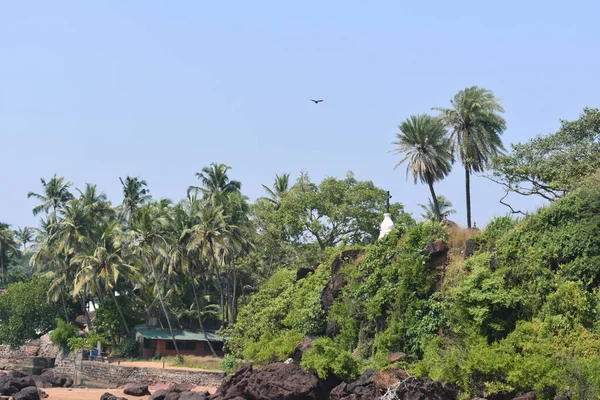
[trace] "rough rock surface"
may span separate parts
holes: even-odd
[[[136,396],[142,397],[140,396],[150,395],[150,393],[148,389],[148,385],[138,384],[132,384],[125,388],[123,392],[127,395]]]
[[[447,243],[442,240],[436,240],[426,244],[425,251],[426,254],[430,255],[430,266],[434,268],[438,268],[443,266],[447,264],[448,258],[447,254],[449,249]]]
[[[390,391],[394,393],[397,398],[407,400],[455,400],[458,398],[459,390],[453,387],[443,385],[439,382],[433,381],[429,379],[418,378],[410,376],[403,370],[394,370],[393,377],[396,382],[389,387],[381,387],[376,384],[377,374],[374,370],[367,370],[357,381],[341,384],[331,391],[329,400],[366,400],[375,399]]]
[[[177,393],[188,392],[192,390],[193,389],[193,385],[189,384],[182,384],[174,383],[169,386],[167,390],[169,392],[173,392]]]
[[[157,390],[147,399],[150,400],[165,400],[166,395],[169,393],[167,390],[161,389],[162,390]]]
[[[127,400],[126,398],[122,397],[118,397],[112,394],[107,392],[108,393],[104,393],[101,397],[100,400]]]
[[[243,399],[264,400],[318,400],[318,379],[311,374],[303,372],[296,363],[273,363],[255,372],[249,364],[244,365],[237,373],[228,378],[214,394],[210,396],[210,400],[239,400]]]
[[[296,280],[298,281],[305,278],[310,274],[314,273],[315,271],[315,269],[314,268],[306,267],[302,267],[298,269],[296,273]]]
[[[40,395],[39,395],[37,387],[33,386],[31,387],[27,387],[16,393],[12,396],[13,400],[40,400]]]
[[[395,353],[390,353],[388,356],[388,364],[392,364],[405,359],[406,358],[406,354],[402,352],[393,352]]]
[[[465,259],[471,257],[478,249],[479,251],[479,247],[476,243],[472,238],[470,238],[466,240],[465,244],[464,257]]]
[[[311,348],[313,343],[316,339],[318,337],[312,336],[307,336],[302,339],[302,340],[297,346],[292,356],[292,359],[297,362],[300,362],[302,358],[303,354]]]
[[[535,392],[529,392],[515,398],[512,400],[534,400],[536,399],[536,395]]]
[[[210,396],[211,395],[207,392],[184,392],[180,394],[179,400],[208,400]]]
[[[342,267],[347,264],[353,262],[364,253],[364,249],[353,249],[344,251],[337,255],[332,264],[331,271],[331,279],[326,285],[321,296],[321,304],[326,313],[328,313],[329,308],[333,305],[334,301],[343,287],[347,285],[347,282],[344,274],[342,271]],[[337,333],[338,329],[334,320],[328,319],[326,330],[327,335],[332,336]]]

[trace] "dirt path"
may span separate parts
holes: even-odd
[[[119,389],[98,389],[76,388],[45,388],[44,390],[48,395],[48,400],[99,400],[102,395],[103,394],[108,392],[119,397],[125,397],[132,398],[124,394],[123,390]],[[211,394],[215,392],[216,388],[212,387],[196,387],[193,391],[209,391]],[[143,400],[147,400],[149,396],[142,397],[135,397],[135,399]],[[158,387],[154,388],[149,388],[151,392],[164,387]]]
[[[163,369],[163,364],[159,361],[123,361],[119,363],[121,366],[132,367],[150,368]],[[196,368],[190,368],[182,366],[172,366],[165,364],[164,369],[177,370],[195,371],[210,372],[218,372],[220,371],[211,370]]]

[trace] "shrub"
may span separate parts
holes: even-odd
[[[119,351],[120,355],[126,358],[137,358],[139,355],[139,343],[134,339],[124,339],[119,345]]]
[[[359,373],[359,365],[350,352],[344,349],[338,344],[328,337],[321,337],[313,342],[312,348],[304,354],[301,363],[302,367],[309,371],[314,372],[322,379],[326,379],[331,374],[336,376],[343,380],[347,381],[356,378]]]
[[[224,374],[228,375],[234,372],[237,368],[237,361],[235,357],[231,354],[227,354],[223,359],[222,363],[221,364],[221,369],[226,373]]]
[[[52,343],[66,350],[69,346],[69,340],[74,339],[79,331],[80,329],[72,323],[67,323],[61,319],[59,317],[56,321],[57,326],[50,334],[50,339]]]
[[[260,364],[264,364],[276,361],[284,361],[292,355],[298,343],[302,340],[303,334],[293,330],[289,330],[275,335],[268,332],[262,335],[260,339],[256,342],[249,342],[244,352],[244,358],[248,359]]]

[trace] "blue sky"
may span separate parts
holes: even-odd
[[[243,181],[243,191],[252,199],[262,195],[261,183],[271,183],[275,173],[290,172],[294,178],[304,169],[316,182],[327,176],[343,177],[348,169],[388,190],[416,216],[428,197],[428,187],[405,180],[405,168],[393,170],[396,160],[390,152],[398,124],[411,114],[427,112],[434,106],[446,106],[457,91],[475,84],[489,89],[502,99],[508,128],[503,137],[506,145],[557,130],[560,119],[576,119],[584,106],[600,107],[600,28],[597,22],[600,6],[598,1],[519,1],[489,2],[479,1],[365,2],[361,1],[243,2],[157,1],[48,2],[8,1],[0,4],[0,220],[18,226],[38,224],[31,211],[36,202],[26,198],[27,191],[40,191],[39,179],[58,173],[82,188],[86,182],[95,183],[117,204],[121,199],[119,176],[138,175],[147,180],[154,196],[181,199],[189,185],[197,183],[193,173],[214,161],[232,165],[231,177]],[[473,219],[480,225],[508,210],[497,202],[503,193],[498,186],[480,177],[472,180]],[[458,214],[452,218],[465,225],[464,174],[460,165],[455,165],[453,173],[435,188],[453,202]],[[511,197],[516,206],[531,210],[543,203],[534,199]],[[315,106],[309,98],[324,98],[324,102]]]

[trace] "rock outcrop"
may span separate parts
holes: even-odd
[[[149,390],[148,389],[148,385],[140,384],[132,384],[125,387],[124,392],[126,395],[137,396],[139,397],[149,395],[151,394]]]
[[[297,363],[273,363],[259,370],[253,370],[252,366],[247,364],[240,368],[237,373],[229,377],[214,394],[210,396],[210,400],[241,400],[245,399],[266,400],[318,400],[318,380],[314,375],[302,371]]]

